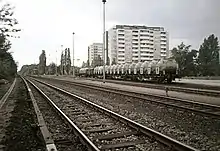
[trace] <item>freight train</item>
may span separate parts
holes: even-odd
[[[164,82],[171,83],[176,78],[180,78],[178,65],[175,60],[171,59],[162,59],[160,60],[154,60],[149,62],[149,61],[134,63],[128,63],[117,65],[105,66],[105,74],[107,79],[120,79],[124,80],[141,81],[155,81],[159,83],[166,83]],[[79,76],[82,77],[103,78],[103,66],[97,66],[99,67],[91,68],[81,68],[79,71]]]

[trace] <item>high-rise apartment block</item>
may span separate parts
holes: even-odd
[[[94,43],[92,44],[88,47],[88,55],[89,65],[91,65],[93,61],[98,59],[99,56],[102,60],[103,58],[103,43]]]
[[[139,62],[150,61],[154,59],[158,59],[165,58],[169,56],[169,43],[168,32],[164,31],[164,27],[153,27],[141,26],[119,25],[114,26],[116,27],[111,28],[108,32],[108,42],[107,40],[108,48],[108,52],[107,56],[109,57],[110,64],[114,63],[119,64],[125,63],[128,62]]]

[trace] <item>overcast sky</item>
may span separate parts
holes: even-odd
[[[19,23],[19,27],[23,30],[19,33],[20,39],[11,39],[13,45],[11,50],[16,61],[19,61],[19,69],[23,64],[39,63],[39,56],[42,50],[46,50],[47,61],[52,62],[50,61],[56,62],[56,49],[60,57],[61,49],[61,45],[68,48],[69,46],[72,52],[72,32],[75,32],[75,58],[81,60],[74,63],[78,65],[87,60],[87,49],[90,44],[94,42],[102,42],[102,4],[101,0],[6,0],[15,6],[15,16]],[[204,38],[213,33],[219,37],[220,35],[220,0],[107,0],[106,7],[106,30],[117,24],[127,24],[153,26],[162,26],[169,32],[170,48],[171,49],[179,44],[183,41],[187,44],[191,44],[193,48],[198,49]]]

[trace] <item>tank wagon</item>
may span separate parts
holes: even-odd
[[[178,64],[172,59],[163,59],[159,60],[154,60],[149,62],[149,61],[134,63],[127,63],[118,65],[106,66],[105,67],[105,72],[106,78],[113,79],[131,80],[134,81],[156,81],[159,83],[165,82],[170,83],[178,77],[179,77],[178,72],[179,74]],[[80,71],[80,76],[102,78],[103,76],[103,66],[97,66],[99,67],[91,68],[81,68]]]
[[[79,76],[82,77],[93,77],[94,75],[94,68],[81,68],[79,71]]]

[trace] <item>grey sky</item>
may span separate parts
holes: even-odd
[[[37,63],[41,50],[45,49],[49,61],[56,61],[56,50],[59,50],[59,56],[60,54],[60,46],[70,47],[72,51],[72,32],[76,32],[75,39],[75,57],[81,60],[75,64],[81,65],[81,62],[87,60],[87,49],[88,45],[94,42],[102,42],[102,5],[101,0],[7,0],[10,2],[16,7],[15,12],[15,16],[18,20],[22,29],[20,34],[21,38],[19,39],[12,39],[13,44],[12,49],[14,56],[20,67],[24,64]],[[193,48],[197,49],[205,37],[213,33],[219,37],[220,33],[220,0],[107,0],[106,7],[106,13],[107,29],[116,24],[138,24],[150,26],[163,26],[169,32],[170,38],[170,49],[178,44],[182,41],[187,44],[191,44]]]

